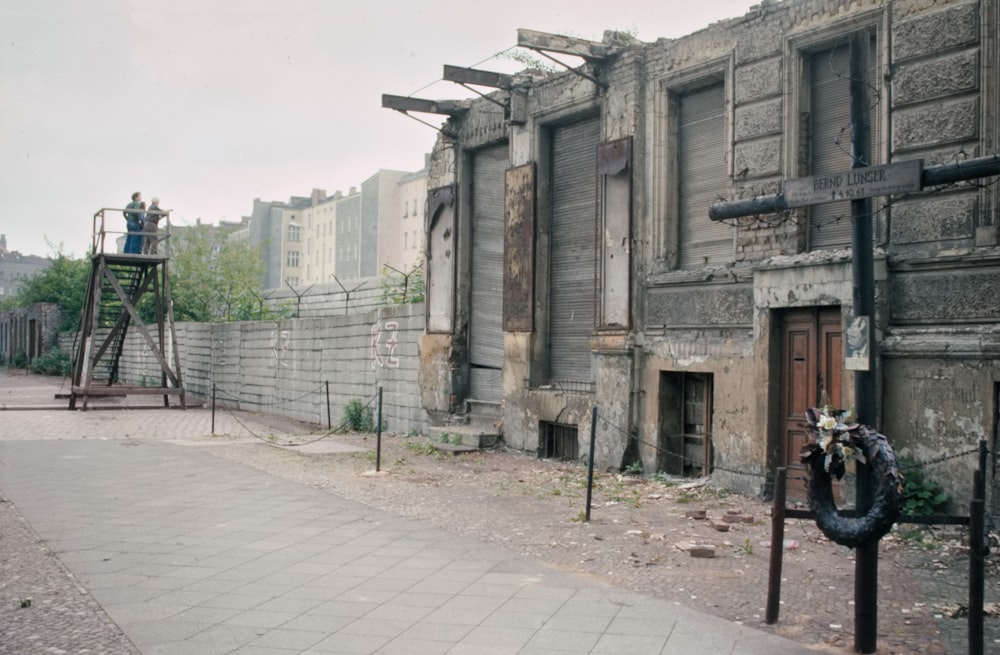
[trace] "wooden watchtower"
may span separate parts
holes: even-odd
[[[169,252],[169,212],[161,212],[167,219],[155,237],[157,245],[153,254],[104,253],[106,234],[123,234],[105,231],[105,216],[112,223],[122,223],[122,209],[103,208],[94,214],[91,259],[91,271],[81,317],[74,360],[69,409],[86,409],[90,398],[137,395],[163,395],[163,406],[170,406],[170,395],[179,396],[180,407],[186,408],[175,329],[168,272]],[[145,349],[159,364],[159,374],[150,381],[144,378],[142,386],[119,384],[120,365],[130,327],[139,331]],[[147,297],[151,299],[138,311],[140,301]]]

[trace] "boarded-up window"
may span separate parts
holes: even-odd
[[[724,84],[718,83],[675,95],[677,118],[677,146],[678,232],[678,267],[684,269],[731,263],[735,256],[734,228],[726,224],[710,220],[708,213],[710,205],[723,198],[723,192],[729,185],[726,158],[726,136]]]
[[[807,61],[810,86],[809,118],[808,122],[809,176],[847,170],[852,167],[851,145],[850,49],[846,39],[834,47],[811,53]],[[809,212],[809,246],[811,250],[839,248],[851,245],[851,219],[850,200],[813,206]],[[874,88],[875,59],[872,55],[869,62],[869,76],[870,88]],[[871,111],[871,135],[875,134],[877,112]],[[875,94],[869,91],[870,106],[874,108]],[[873,38],[870,53],[875,52]]]

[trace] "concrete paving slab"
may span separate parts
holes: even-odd
[[[99,412],[66,413],[90,429],[103,428],[104,438],[48,438],[48,428],[0,440],[0,488],[143,654],[196,653],[449,653],[729,653],[783,655],[813,652],[792,642],[655,599],[625,591],[401,518],[213,456],[210,449],[189,447],[162,424],[156,429],[161,438],[136,437],[149,415],[92,420]],[[184,412],[172,412],[182,429],[205,429]],[[59,430],[75,430],[74,421],[55,417]]]

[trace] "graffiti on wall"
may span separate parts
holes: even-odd
[[[290,330],[272,330],[270,344],[272,356],[272,367],[279,368],[286,368],[290,366],[287,360],[288,353],[290,349]]]
[[[395,352],[398,344],[398,331],[399,325],[398,321],[374,322],[371,332],[372,336],[371,345],[372,369],[381,368],[399,368],[400,361]]]

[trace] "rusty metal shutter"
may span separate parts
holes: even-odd
[[[813,175],[848,170],[852,167],[851,150],[850,80],[849,45],[845,42],[833,48],[813,53],[809,60],[811,87],[810,119],[808,124],[810,148],[809,174]],[[851,217],[850,200],[813,206],[809,212],[809,250],[839,248],[851,245]],[[874,84],[875,63],[876,57],[871,56],[868,79]],[[877,114],[873,109],[871,116],[871,134],[874,138]],[[875,53],[873,38],[871,52]]]
[[[549,338],[549,379],[590,382],[592,378],[589,340],[595,326],[596,192],[597,150],[600,138],[600,119],[596,117],[553,129],[551,143],[551,195]]]
[[[472,158],[472,179],[470,225],[471,229],[470,288],[470,398],[498,403],[503,395],[500,377],[503,361],[503,344],[502,321],[505,171],[508,166],[508,146],[504,144],[477,151]]]
[[[678,267],[684,269],[727,264],[735,260],[735,229],[725,223],[712,221],[708,214],[709,206],[720,199],[729,182],[726,161],[726,142],[724,85],[719,83],[681,95],[678,99],[678,176],[679,242]]]

